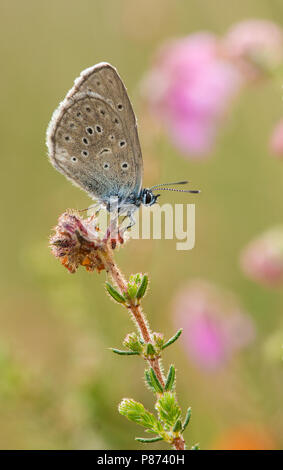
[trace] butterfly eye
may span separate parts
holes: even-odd
[[[147,193],[146,198],[146,204],[150,204],[150,203],[152,199],[151,195],[149,194],[151,193]]]

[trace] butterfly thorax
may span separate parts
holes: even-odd
[[[111,212],[118,209],[118,212],[122,213],[125,212],[135,212],[142,204],[145,206],[151,206],[156,203],[157,199],[160,195],[154,195],[151,189],[147,188],[143,188],[140,192],[136,194],[134,193],[130,194],[127,198],[116,197],[116,202],[114,197],[107,201],[106,205],[107,211]]]

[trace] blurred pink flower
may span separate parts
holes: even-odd
[[[270,148],[271,153],[272,153],[278,157],[283,157],[283,119],[281,119],[276,125],[272,133],[269,146]]]
[[[248,277],[265,285],[272,286],[283,286],[283,227],[279,227],[271,230],[251,242],[244,250],[241,257],[241,265],[244,272]]]
[[[231,359],[235,352],[245,347],[253,340],[255,333],[253,323],[250,317],[241,311],[234,299],[224,291],[202,281],[196,281],[190,283],[178,293],[174,303],[174,314],[178,325],[183,327],[183,332],[182,337],[184,346],[190,359],[197,365],[207,370],[215,370],[225,365]]]
[[[232,63],[222,57],[220,41],[214,35],[207,33],[198,33],[179,40],[172,41],[161,48],[153,65],[144,80],[143,87],[145,96],[152,112],[163,123],[175,146],[187,155],[199,158],[212,150],[220,125],[231,102],[241,84],[241,75]]]
[[[283,59],[283,32],[282,28],[271,21],[258,19],[251,19],[234,24],[223,39],[223,44],[226,49],[226,54],[232,59],[237,61],[248,79],[253,80],[262,76],[279,66]]]

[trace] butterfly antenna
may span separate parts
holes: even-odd
[[[179,185],[184,185],[189,183],[189,181],[180,181],[176,182],[168,183],[163,183],[153,186],[150,188],[151,190],[160,188],[164,186]]]
[[[196,194],[200,193],[200,190],[187,190],[172,188],[165,188],[159,187],[158,190],[163,190],[179,192],[187,193],[191,193]]]

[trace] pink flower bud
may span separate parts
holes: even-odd
[[[55,233],[50,238],[50,246],[53,255],[60,260],[61,264],[67,268],[71,273],[75,273],[80,265],[85,267],[89,271],[97,270],[99,272],[105,268],[100,255],[105,251],[107,244],[113,241],[109,238],[102,238],[99,234],[100,231],[93,216],[89,217],[88,219],[84,219],[76,214],[76,216],[70,212],[66,212],[59,217],[58,224],[54,229]],[[123,240],[120,236],[115,242],[115,247],[117,243],[123,243]]]

